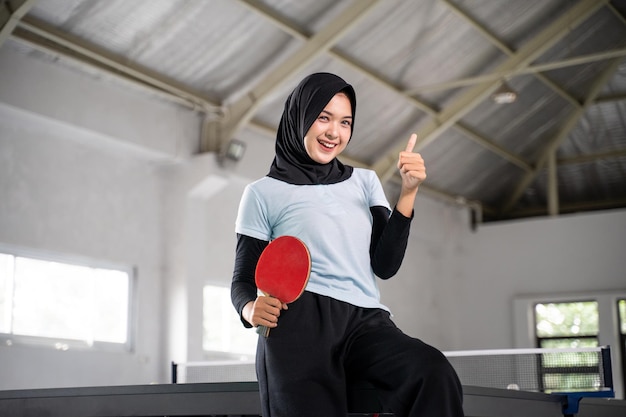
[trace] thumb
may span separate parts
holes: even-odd
[[[417,138],[417,136],[414,132],[410,137],[406,147],[405,150],[407,152],[412,152],[416,144]]]

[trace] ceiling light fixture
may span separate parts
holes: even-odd
[[[494,102],[498,104],[507,104],[511,103],[515,101],[517,97],[517,92],[510,87],[506,81],[502,81],[500,87],[496,90],[494,92],[491,97]]]
[[[236,162],[240,161],[243,157],[245,153],[246,149],[246,143],[242,141],[235,139],[231,139],[226,145],[224,150],[221,151],[218,155],[218,160],[220,164],[225,164],[227,161]]]

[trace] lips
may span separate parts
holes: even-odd
[[[337,145],[337,144],[332,143],[324,141],[318,140],[319,141],[317,142],[321,144],[323,148],[330,150],[334,149]]]

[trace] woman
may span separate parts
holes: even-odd
[[[387,279],[395,275],[404,257],[416,193],[426,177],[424,162],[419,154],[412,152],[417,137],[412,134],[405,151],[399,153],[398,166],[402,179],[401,194],[392,211],[374,171],[345,166],[337,158],[350,141],[355,120],[356,98],[354,89],[337,75],[318,72],[305,78],[287,98],[277,134],[276,155],[267,176],[247,186],[242,197],[236,224],[237,242],[235,266],[231,291],[233,303],[246,327],[266,326],[272,329],[269,338],[259,337],[256,364],[264,417],[343,416],[347,415],[346,388],[351,380],[367,381],[376,387],[384,406],[399,416],[462,416],[462,392],[457,376],[441,352],[401,332],[391,321],[388,308],[380,303],[376,277]],[[258,295],[254,280],[255,263],[270,240],[282,235],[293,235],[304,241],[309,248],[312,264],[310,279],[301,298],[288,306],[274,298]]]

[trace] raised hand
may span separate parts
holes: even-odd
[[[402,179],[403,192],[412,192],[417,191],[418,187],[426,178],[426,170],[424,161],[422,157],[419,153],[413,153],[413,150],[416,144],[417,138],[417,134],[412,134],[410,137],[405,150],[400,152],[397,165]]]

